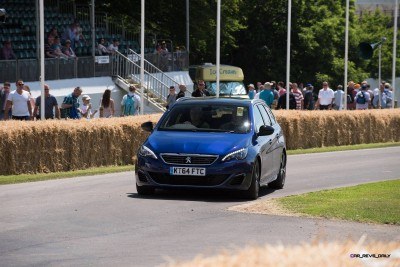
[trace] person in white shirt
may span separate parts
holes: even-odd
[[[318,96],[318,105],[320,110],[329,110],[332,108],[332,104],[334,100],[334,92],[333,90],[329,88],[328,82],[324,81],[323,83],[323,87],[324,88],[320,89]]]
[[[4,120],[9,120],[9,109],[12,108],[12,120],[33,120],[32,105],[31,107],[30,96],[27,91],[23,90],[24,86],[24,82],[22,80],[18,80],[16,84],[18,88],[14,91],[13,91],[8,95],[7,100],[4,116]]]
[[[114,39],[112,44],[109,45],[107,49],[107,50],[113,54],[117,51],[118,51],[119,41],[116,39]]]

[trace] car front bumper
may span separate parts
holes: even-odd
[[[136,183],[140,186],[151,186],[157,188],[211,188],[222,189],[243,190],[247,190],[251,184],[252,174],[252,162],[244,160],[234,160],[227,162],[222,162],[218,161],[210,165],[204,165],[192,166],[194,167],[205,168],[206,172],[205,176],[179,175],[170,175],[170,167],[189,167],[181,165],[168,164],[152,158],[138,156],[135,172]]]

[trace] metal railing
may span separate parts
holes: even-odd
[[[178,85],[178,83],[169,77],[154,66],[150,63],[145,61],[144,78],[143,86],[148,99],[151,98],[156,98],[159,102],[166,103],[167,97],[169,93],[169,87],[171,84],[176,85]],[[119,52],[118,52],[113,56],[112,65],[112,75],[124,80],[128,83],[133,83],[140,84],[140,71],[141,69],[139,64],[140,56],[133,51],[132,50],[130,55],[126,56]],[[163,80],[168,80],[170,84],[166,84]]]
[[[111,76],[111,63],[99,64],[101,63],[96,63],[93,57],[79,57],[79,59],[67,59],[57,58],[45,59],[45,80],[51,80],[66,79]],[[0,61],[0,82],[8,81],[12,82],[22,78],[25,81],[38,81],[40,76],[40,61],[36,59],[22,59],[20,60],[4,60]]]

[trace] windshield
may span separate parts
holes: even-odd
[[[217,104],[213,103],[213,105],[179,105],[173,106],[172,110],[165,116],[158,129],[159,130],[169,130],[192,131],[217,132],[246,133],[250,131],[250,123],[248,107],[244,106],[229,105],[223,104]]]
[[[238,95],[246,95],[246,90],[242,82],[239,82],[236,81],[232,82],[220,82],[220,95],[231,95],[233,96]],[[216,95],[216,82],[206,82],[207,88],[211,95]]]

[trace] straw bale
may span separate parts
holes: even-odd
[[[131,164],[135,162],[136,152],[143,141],[147,138],[149,133],[143,131],[140,127],[141,123],[149,120],[156,123],[162,114],[106,119],[78,120],[55,120],[30,122],[12,121],[1,121],[0,126],[0,161],[3,165],[0,169],[0,175],[28,173],[69,171],[94,167]],[[393,110],[339,111],[293,111],[279,110],[274,112],[284,132],[288,149],[309,148],[370,143],[400,141],[400,109]]]
[[[345,267],[362,266],[381,266],[390,267],[399,266],[400,262],[400,242],[385,242],[387,243],[372,241],[365,244],[349,240],[343,243],[335,242],[320,242],[304,243],[300,245],[294,245],[288,246],[267,244],[263,246],[248,246],[243,249],[229,250],[223,251],[218,255],[207,257],[200,255],[195,257],[192,261],[184,262],[179,262],[171,260],[166,264],[161,266],[176,267],[209,267],[213,266],[226,267],[240,267],[244,266],[249,267],[261,266],[265,267],[286,266],[296,267],[311,266],[341,266]],[[390,257],[375,258],[374,257],[362,258],[354,256],[354,254],[366,255],[375,254],[376,257],[380,254],[390,254]]]

